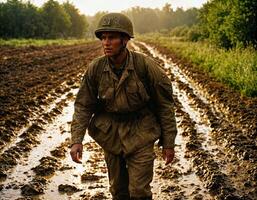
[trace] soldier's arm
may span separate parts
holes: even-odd
[[[154,113],[156,114],[161,127],[161,137],[159,143],[165,149],[173,149],[175,145],[175,138],[177,134],[177,130],[175,117],[174,110],[174,101],[172,95],[173,91],[172,90],[172,85],[170,80],[167,76],[163,69],[155,62],[152,59],[148,58],[146,60],[146,65],[148,74],[148,79],[150,83],[150,89],[151,97],[153,101],[156,108]]]
[[[71,144],[80,143],[82,143],[87,127],[88,129],[89,122],[91,118],[93,113],[95,112],[97,105],[97,91],[93,77],[93,63],[91,63],[88,68],[85,74],[81,83],[80,88],[76,97],[75,103],[74,106],[74,112],[72,121],[71,126]]]

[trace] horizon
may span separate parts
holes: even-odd
[[[156,8],[160,9],[164,7],[166,3],[171,4],[172,9],[176,10],[178,8],[182,8],[185,10],[195,7],[196,8],[200,8],[203,4],[207,2],[207,0],[180,0],[182,1],[174,0],[166,1],[168,0],[147,0],[149,1],[142,0],[138,0],[122,1],[122,2],[115,0],[109,0],[107,5],[105,0],[93,0],[95,1],[87,0],[69,0],[69,2],[73,4],[78,10],[79,8],[80,13],[89,16],[93,16],[98,12],[119,12],[127,10],[133,7],[137,7],[137,6],[145,8],[150,8],[154,9]],[[31,0],[30,2],[35,5],[39,7],[41,7],[48,0]],[[58,0],[59,4],[64,2],[68,0]],[[5,1],[0,1],[3,2]]]

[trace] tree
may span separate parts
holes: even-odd
[[[134,7],[132,8],[126,12],[124,12],[132,21],[134,25],[134,30],[139,33],[144,33],[148,32],[157,31],[160,29],[159,17],[157,14],[156,10],[155,10],[148,8]]]
[[[68,33],[69,33],[69,29],[71,26],[71,21],[69,16],[65,11],[63,7],[56,1],[52,0],[49,0],[43,5],[42,10],[42,16],[44,20],[44,23],[46,27],[46,30],[45,37],[50,38],[56,38],[63,37],[67,37]]]
[[[226,20],[227,28],[227,32],[233,46],[240,45],[246,46],[249,44],[257,44],[257,11],[257,0],[243,0],[245,1],[238,0],[234,0],[230,15],[229,16]]]
[[[40,14],[38,10],[34,5],[29,2],[28,1],[25,5],[24,3],[24,8],[22,14],[22,29],[20,35],[21,36],[25,38],[31,38],[40,37],[42,33],[43,29],[43,22]]]
[[[249,44],[257,44],[257,11],[257,0],[211,0],[203,6],[200,12],[201,27],[206,33],[205,35],[212,41],[219,46],[229,48],[239,45],[247,46]]]
[[[159,13],[160,25],[162,29],[169,29],[173,27],[173,22],[174,12],[171,6],[171,4],[166,3],[165,5]]]
[[[89,17],[88,15],[87,19],[89,24],[88,32],[90,37],[94,37],[94,31],[96,30],[97,26],[98,23],[100,19],[103,15],[107,14],[107,12],[100,12],[102,11],[98,12],[92,17]]]
[[[1,4],[1,12],[0,16],[1,22],[1,36],[4,37],[19,37],[21,32],[22,32],[22,13],[24,5],[23,5],[21,1],[17,0],[9,0],[5,3]]]
[[[73,5],[68,1],[63,4],[63,6],[65,11],[69,16],[71,23],[71,25],[69,29],[68,35],[72,37],[81,37],[85,36],[85,33],[87,29],[88,25],[86,18],[84,15],[80,15],[79,12],[79,10]]]

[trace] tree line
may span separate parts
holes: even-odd
[[[138,7],[133,7],[129,9],[121,12],[126,15],[130,18],[133,23],[135,32],[142,34],[150,32],[157,32],[159,31],[164,32],[176,27],[179,26],[185,25],[190,27],[198,22],[198,9],[193,8],[186,10],[181,9],[183,8],[177,8],[175,11],[171,6],[171,4],[166,3],[162,9],[155,8],[157,9]],[[97,12],[93,17],[88,17],[89,27],[88,33],[92,36],[99,20],[107,12]]]
[[[108,12],[99,12],[92,16],[81,15],[78,9],[68,1],[60,5],[56,0],[48,0],[42,7],[38,8],[28,1],[24,2],[23,0],[8,0],[4,3],[0,3],[0,38],[61,38],[74,37],[79,38],[94,35],[94,31],[100,18]],[[133,21],[135,33],[144,33],[158,31],[166,31],[172,28],[183,25],[191,26],[197,22],[198,9],[194,8],[184,11],[181,7],[174,11],[170,4],[166,4],[162,9],[156,9],[137,7],[131,8],[122,12],[125,14]]]
[[[77,38],[84,37],[87,29],[88,24],[85,15],[80,14],[78,9],[68,1],[62,4],[59,4],[58,1],[52,0],[48,0],[43,6],[39,8],[35,6],[29,2],[24,2],[21,0],[8,0],[5,2],[0,3],[0,37],[3,38],[62,38],[75,37]]]
[[[257,0],[210,0],[200,8],[192,8],[184,11],[182,8],[173,9],[171,4],[166,3],[166,5],[161,9],[156,9],[137,7],[130,8],[130,9],[122,12],[125,14],[133,21],[135,32],[139,33],[158,32],[162,33],[170,37],[180,37],[187,40],[193,41],[206,40],[220,47],[227,49],[232,48],[237,46],[244,47],[251,45],[257,48]],[[89,31],[93,36],[93,32],[96,27],[97,22],[102,15],[107,14],[104,12],[98,12],[95,16],[88,18],[89,24]]]
[[[221,47],[230,48],[237,46],[246,46],[251,45],[256,46],[257,42],[257,0],[210,0],[199,9],[195,8],[184,10],[181,8],[173,9],[171,4],[166,3],[161,9],[144,8],[140,7],[134,7],[127,10],[123,11],[132,21],[134,25],[134,29],[136,33],[160,32],[169,36],[183,37],[191,41],[208,40]],[[90,36],[93,37],[98,21],[107,12],[99,12],[92,16],[88,16],[82,15],[76,7],[68,1],[60,4],[55,0],[49,0],[39,8],[30,3],[29,1],[23,2],[23,0],[8,0],[4,3],[0,3],[0,38],[68,38],[73,37],[78,38]]]

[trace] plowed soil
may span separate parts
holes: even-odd
[[[70,124],[73,111],[73,103],[82,76],[89,62],[96,57],[102,54],[101,46],[97,41],[86,44],[67,46],[26,47],[20,48],[0,47],[0,199],[6,200],[39,199],[55,200],[72,199],[89,199],[93,200],[112,199],[108,189],[108,183],[107,172],[102,150],[88,135],[85,139],[84,144],[83,164],[79,165],[72,162],[69,155]],[[246,98],[224,86],[173,53],[157,44],[134,41],[129,48],[142,52],[153,58],[163,67],[173,83],[176,116],[178,129],[178,135],[176,139],[176,157],[171,165],[165,166],[160,149],[156,148],[157,157],[155,162],[154,177],[152,184],[153,198],[157,200],[161,199],[178,199],[210,200],[214,199],[249,200],[257,199],[257,100],[253,98]]]

